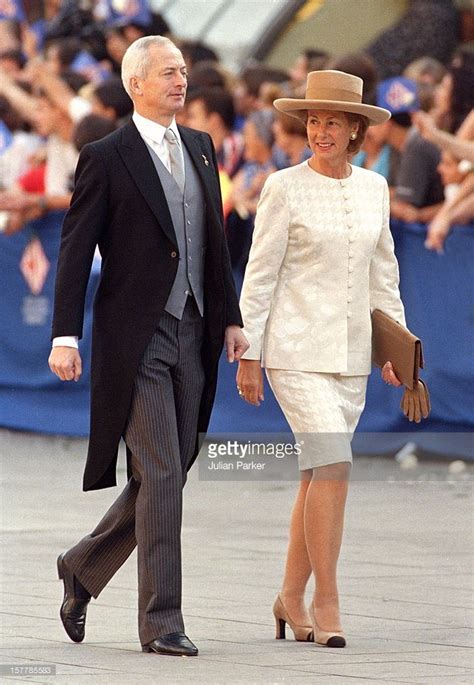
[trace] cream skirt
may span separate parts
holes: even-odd
[[[295,436],[296,443],[301,443],[301,450],[297,460],[300,471],[340,462],[352,462],[351,440],[364,407],[368,375],[344,376],[339,374],[286,370],[267,368],[266,373],[273,392]]]

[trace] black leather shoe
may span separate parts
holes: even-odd
[[[142,646],[142,651],[147,652],[153,652],[160,654],[179,656],[198,656],[198,649],[183,632],[176,632],[160,636],[146,645]]]
[[[65,561],[63,552],[57,559],[57,566],[59,579],[63,580],[64,586],[64,596],[62,605],[60,611],[60,616],[64,627],[70,639],[76,642],[82,642],[85,635],[85,624],[87,608],[91,597],[90,593],[81,585]]]

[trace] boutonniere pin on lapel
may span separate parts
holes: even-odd
[[[206,166],[209,166],[209,162],[207,158],[203,153],[201,156]]]

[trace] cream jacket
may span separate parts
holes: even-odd
[[[306,162],[274,173],[266,180],[257,210],[253,240],[240,301],[245,333],[250,345],[243,359],[261,359],[262,365],[271,368],[359,375],[369,374],[371,370],[371,311],[377,307],[405,325],[404,309],[399,294],[399,273],[389,226],[389,192],[385,179],[377,173],[353,166],[351,175],[345,179],[334,179],[315,172]]]

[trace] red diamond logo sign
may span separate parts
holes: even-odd
[[[50,266],[49,260],[47,258],[39,238],[33,238],[25,248],[20,264],[20,269],[25,280],[32,294],[37,295],[41,292],[44,286]]]

